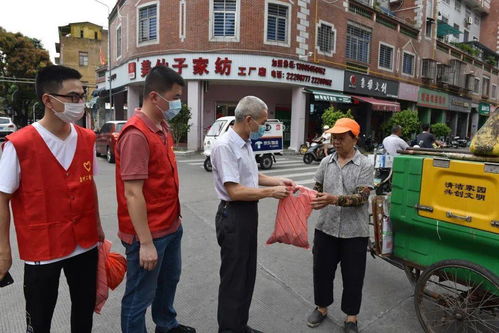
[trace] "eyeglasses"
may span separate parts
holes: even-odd
[[[72,94],[64,95],[52,93],[48,95],[50,95],[60,97],[71,98],[71,102],[74,103],[78,103],[81,101],[85,101],[86,99],[86,95],[85,93],[81,94],[74,93]]]

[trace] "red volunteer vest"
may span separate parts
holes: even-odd
[[[24,261],[45,261],[64,257],[74,251],[77,245],[87,248],[96,244],[98,240],[96,212],[96,199],[93,181],[93,172],[92,167],[95,139],[95,135],[92,131],[75,126],[78,136],[75,154],[71,165],[67,171],[61,166],[46,144],[33,126],[28,126],[6,137],[14,146],[19,160],[21,173],[19,189],[13,194],[11,201],[20,256]]]
[[[151,232],[159,232],[167,229],[180,217],[179,186],[178,173],[175,156],[173,149],[173,138],[170,132],[167,133],[167,144],[165,145],[157,134],[152,131],[139,117],[135,115],[130,119],[122,130],[118,140],[119,141],[127,130],[132,127],[141,131],[144,135],[148,143],[149,148],[148,179],[144,180],[143,190],[147,211],[148,225]],[[116,179],[118,210],[119,228],[120,232],[133,235],[136,235],[127,207],[124,191],[124,183],[121,177],[120,153],[118,148],[115,152],[116,170]]]

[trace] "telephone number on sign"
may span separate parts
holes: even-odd
[[[314,77],[307,75],[298,74],[294,73],[287,73],[286,78],[288,80],[293,81],[308,82],[314,84],[331,86],[332,84],[332,80],[322,78]]]

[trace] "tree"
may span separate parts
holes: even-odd
[[[191,116],[190,108],[184,103],[181,110],[178,115],[173,118],[169,122],[173,137],[176,145],[184,138],[185,138],[189,131],[192,125],[193,124],[189,123]]]
[[[27,37],[19,33],[11,33],[0,27],[0,76],[15,78],[23,78],[34,79],[38,70],[51,64],[48,51],[44,49],[40,41],[36,39]],[[14,83],[0,82],[0,94],[3,98],[0,101],[0,109],[6,110],[6,113],[12,116],[17,124],[22,126],[26,125],[31,117],[31,111],[32,107],[37,101],[34,84],[24,83]]]
[[[393,126],[398,125],[402,127],[402,135],[403,139],[408,140],[414,135],[412,134],[417,134],[420,128],[420,123],[417,111],[408,110],[404,110],[393,114],[393,116],[382,125],[382,129],[386,136],[390,134]]]
[[[443,137],[447,137],[451,132],[451,128],[449,127],[444,123],[436,123],[432,125],[431,126],[431,131],[434,135],[435,137],[439,138]]]
[[[349,118],[353,119],[354,118],[352,114],[350,109],[345,113],[340,110],[336,109],[332,106],[325,110],[324,111],[322,117],[323,126],[327,126],[331,127],[335,124],[338,119],[343,118]]]

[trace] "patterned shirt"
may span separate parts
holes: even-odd
[[[367,157],[356,150],[354,157],[342,167],[339,166],[337,153],[323,159],[316,173],[314,178],[316,182],[323,185],[324,192],[334,195],[339,196],[338,205],[329,205],[320,210],[319,219],[316,228],[321,231],[329,235],[340,238],[369,237],[369,231],[368,226],[369,222],[368,203],[364,201],[360,206],[348,201],[358,200],[359,189],[367,187],[372,189],[373,185],[374,167]]]

